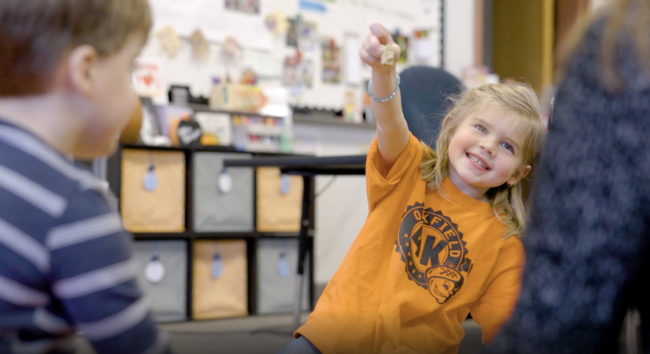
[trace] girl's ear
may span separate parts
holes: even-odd
[[[447,115],[444,119],[442,125],[442,127],[446,127],[449,122],[451,119],[451,115]]]
[[[451,115],[447,115],[444,119],[441,126],[441,131],[446,128],[448,124],[450,124],[452,116]],[[451,129],[450,131],[449,129],[449,136],[448,140],[451,140],[455,132],[455,129]]]
[[[532,170],[532,166],[530,165],[525,165],[516,170],[514,174],[507,180],[507,184],[510,186],[514,186],[516,184],[522,179],[526,177],[530,172]]]

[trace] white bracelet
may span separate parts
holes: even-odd
[[[396,94],[400,84],[400,76],[396,73],[397,82],[396,86],[393,92],[387,97],[383,99],[378,98],[374,96],[371,90],[371,88],[372,80],[369,80],[367,90],[371,98],[376,101],[382,103],[386,102],[392,99]]]

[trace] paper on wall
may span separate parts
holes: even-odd
[[[345,80],[346,85],[355,86],[360,85],[362,77],[361,74],[362,63],[358,53],[360,46],[360,42],[358,36],[349,34],[345,36],[344,43],[344,52],[345,62],[344,66]]]
[[[150,97],[156,101],[164,100],[165,96],[165,84],[161,60],[154,58],[136,58],[134,61],[134,68],[132,74],[132,81],[134,89],[139,96]]]
[[[282,68],[283,64],[282,61],[271,54],[254,51],[248,51],[244,54],[243,61],[243,67],[245,68],[249,67],[255,72],[260,79],[282,79]]]
[[[328,38],[324,37],[321,41],[321,50],[322,58],[321,62],[322,68],[322,82],[330,84],[340,84],[340,49],[334,38]]]

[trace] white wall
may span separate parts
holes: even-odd
[[[368,211],[364,176],[338,176],[332,181],[332,176],[318,176],[316,180],[315,189],[317,193],[323,190],[331,181],[331,185],[318,196],[315,202],[316,213],[315,228],[315,259],[314,280],[316,284],[324,284],[328,282],[336,271],[365,221]],[[311,152],[319,156],[354,155],[366,154],[370,144],[376,135],[375,128],[352,127],[344,128],[334,126],[294,123],[294,136],[300,141],[310,141]]]
[[[474,0],[445,0],[445,7],[444,32],[444,62],[446,70],[460,79],[461,78],[463,69],[474,64],[475,36],[475,25]]]
[[[299,13],[305,21],[313,23],[317,26],[318,35],[327,38],[333,38],[341,48],[341,65],[342,73],[346,71],[346,53],[343,45],[345,38],[351,35],[357,37],[359,46],[369,31],[368,26],[374,22],[381,22],[391,31],[397,29],[411,36],[414,30],[428,29],[431,33],[427,41],[431,43],[432,55],[427,61],[418,62],[411,53],[408,64],[439,65],[439,7],[436,0],[338,0],[334,2],[324,2],[327,10],[324,14],[299,9],[297,0],[263,0],[262,14],[278,11],[288,18],[293,18]],[[207,95],[210,89],[210,80],[213,75],[219,76],[223,79],[225,73],[224,64],[219,57],[220,47],[218,42],[211,42],[209,59],[200,64],[192,58],[190,45],[187,40],[188,35],[194,28],[192,22],[179,15],[169,15],[170,9],[179,7],[177,0],[151,0],[156,14],[160,15],[155,19],[155,30],[170,24],[182,35],[183,48],[176,58],[170,59],[160,54],[160,40],[152,35],[141,54],[142,58],[157,58],[161,59],[167,85],[171,83],[189,85],[193,93]],[[302,55],[303,60],[312,62],[315,71],[311,88],[304,91],[300,97],[289,97],[292,105],[304,107],[341,110],[345,103],[345,92],[352,89],[360,101],[364,89],[363,85],[356,84],[351,87],[345,84],[343,74],[340,84],[323,83],[321,79],[322,54],[319,43],[314,50],[303,50]],[[284,35],[273,39],[269,51],[244,47],[243,56],[245,62],[247,56],[257,56],[259,62],[281,68],[285,58],[295,54],[295,49],[286,45]],[[180,7],[202,9],[201,4],[209,3],[212,11],[216,11],[224,6],[219,6],[220,0],[187,0]],[[354,72],[363,79],[369,78],[370,73],[367,67],[361,68],[362,64],[358,57],[358,48],[352,48],[347,54],[352,54],[354,65],[358,66]],[[245,69],[244,64],[240,63],[236,66],[232,65],[231,75],[236,82],[239,73]],[[245,29],[229,28],[220,28],[219,32],[236,33]],[[209,15],[188,10],[187,16],[192,13],[204,20]],[[282,70],[270,83],[275,85],[281,77]],[[211,27],[222,27],[225,25],[216,23]],[[206,35],[211,32],[209,28],[204,28]],[[424,11],[425,7],[431,11]]]

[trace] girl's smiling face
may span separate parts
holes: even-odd
[[[525,126],[515,112],[507,108],[496,105],[490,105],[482,109],[478,109],[465,118],[461,124],[455,130],[449,144],[448,152],[450,164],[449,169],[449,177],[456,187],[472,198],[479,200],[485,200],[485,193],[491,188],[500,186],[506,183],[513,185],[529,173],[531,165],[523,165],[524,133]]]

